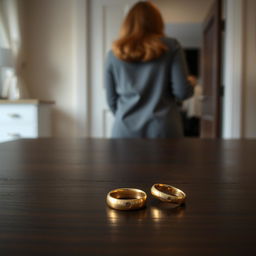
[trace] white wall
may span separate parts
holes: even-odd
[[[256,0],[245,0],[245,14],[246,12],[245,19],[245,34],[244,69],[244,84],[243,88],[244,90],[243,97],[244,95],[243,102],[244,102],[243,107],[243,126],[242,128],[243,132],[243,136],[247,138],[252,138],[252,137],[256,138],[256,18],[255,14],[256,6]]]
[[[213,1],[214,0],[154,0],[153,2],[158,6],[163,16],[165,23],[202,23],[205,18],[210,8]]]
[[[227,6],[226,19],[227,17],[226,28],[225,58],[224,83],[225,87],[224,100],[224,119],[223,134],[224,138],[256,138],[256,117],[255,113],[256,105],[256,74],[255,70],[256,62],[256,19],[255,14],[256,4],[256,0],[226,0]]]
[[[256,117],[255,113],[256,105],[256,74],[255,70],[256,62],[256,19],[255,14],[256,4],[256,0],[227,0],[227,9],[226,16],[227,20],[226,25],[225,61],[224,80],[225,89],[224,98],[223,134],[224,138],[256,138]]]
[[[165,24],[165,32],[167,36],[173,37],[178,39],[181,44],[184,48],[201,48],[202,46],[202,23],[173,23],[169,24]]]
[[[225,90],[224,92],[223,107],[222,132],[222,136],[227,139],[236,138],[240,138],[242,135],[242,128],[241,130],[242,122],[242,90],[243,80],[244,40],[244,0],[226,0],[226,21],[224,39],[224,45],[223,82]]]
[[[26,80],[31,96],[35,98],[50,100],[54,100],[56,103],[53,109],[53,136],[76,136],[76,103],[77,89],[75,76],[76,72],[75,58],[76,56],[76,38],[74,35],[74,7],[75,1],[65,0],[23,0],[26,12],[25,20],[26,30],[26,35],[25,42],[27,55],[26,62]]]

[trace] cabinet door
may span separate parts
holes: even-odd
[[[34,124],[37,123],[37,106],[35,105],[15,104],[3,104],[1,105],[0,106],[0,122],[1,126],[6,125],[14,126]]]
[[[10,126],[6,125],[0,127],[0,142],[2,142],[20,139],[25,138],[37,138],[38,136],[37,128],[36,125],[32,125],[14,126]]]
[[[133,4],[138,1],[132,0],[90,0],[90,69],[91,103],[91,137],[108,137],[110,136],[112,124],[114,119],[106,104],[103,76],[104,70],[104,65],[106,54],[111,48],[112,42],[118,37],[120,26],[126,13]]]
[[[3,142],[23,138],[36,138],[38,135],[38,125],[37,127],[38,119],[38,106],[33,104],[0,104],[0,142]]]

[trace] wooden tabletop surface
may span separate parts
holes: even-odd
[[[22,140],[0,144],[0,255],[37,255],[119,255],[158,255],[247,255],[256,255],[256,140],[206,140],[194,139],[172,140],[118,140],[84,139],[37,139],[35,140]],[[142,210],[123,212],[110,209],[106,206],[105,198],[109,190],[121,187],[131,187],[143,189],[148,195],[147,207]],[[168,183],[181,189],[188,195],[185,206],[172,209],[168,203],[162,203],[151,197],[149,188],[155,183]]]

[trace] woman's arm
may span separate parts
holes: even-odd
[[[104,82],[106,93],[107,103],[112,113],[115,114],[117,106],[117,101],[118,95],[117,95],[115,87],[116,87],[115,82],[113,71],[113,67],[111,61],[111,52],[109,52],[106,61],[105,69]]]
[[[173,60],[171,70],[172,88],[174,96],[179,100],[184,100],[192,96],[193,94],[193,88],[188,79],[188,70],[187,65],[182,47],[181,46],[177,40],[175,50],[173,56]]]

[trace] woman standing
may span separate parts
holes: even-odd
[[[105,71],[105,84],[108,104],[115,117],[114,127],[112,133],[112,138],[177,138],[183,136],[183,130],[179,110],[176,104],[176,100],[183,100],[189,97],[193,94],[193,88],[189,83],[187,79],[188,75],[187,68],[182,48],[176,39],[168,38],[164,36],[164,25],[162,17],[158,9],[151,2],[139,2],[132,7],[127,15],[122,25],[119,39],[113,43],[112,51],[108,52]]]

